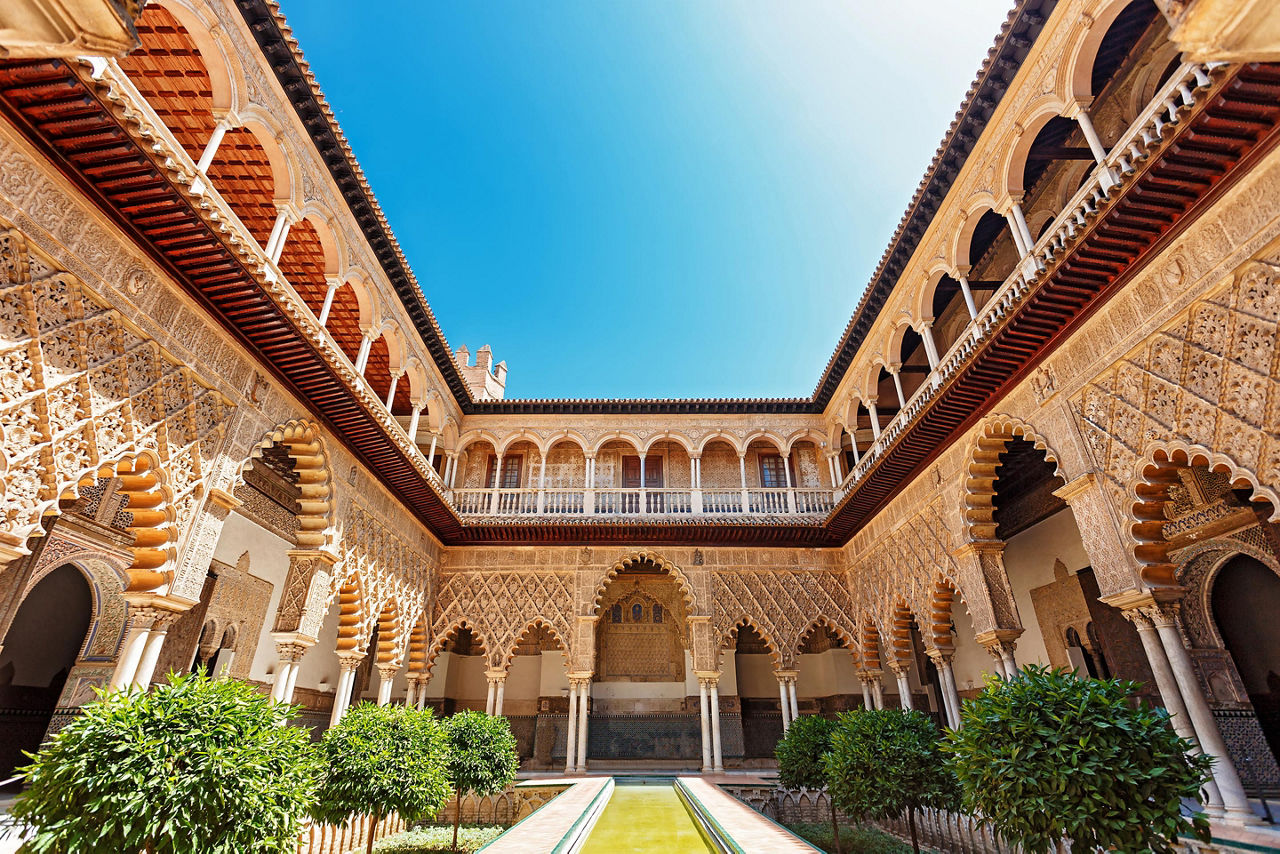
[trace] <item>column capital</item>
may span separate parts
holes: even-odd
[[[975,636],[975,640],[981,645],[989,649],[1005,645],[1011,650],[1015,648],[1017,640],[1023,632],[1023,629],[997,629],[980,633]]]
[[[235,510],[243,504],[241,500],[229,492],[220,488],[214,487],[209,490],[208,498],[210,502],[216,506],[228,511]]]
[[[401,668],[401,664],[391,663],[380,663],[375,666],[382,680],[388,681],[394,678]]]
[[[1002,555],[1005,547],[1005,542],[1001,540],[973,540],[961,544],[951,551],[952,558],[961,559],[972,556],[991,555]]]
[[[366,656],[364,652],[348,651],[342,651],[337,653],[339,661],[340,670],[349,672],[354,671],[359,668]]]
[[[1078,476],[1063,486],[1053,490],[1053,494],[1070,504],[1081,495],[1099,484],[1097,472],[1089,471]]]
[[[507,670],[491,669],[485,672],[486,678],[494,682],[504,682],[508,674]]]
[[[710,683],[718,683],[722,674],[718,671],[699,671],[695,670],[694,675],[700,682],[704,681]]]
[[[895,674],[895,676],[901,678],[910,672],[912,664],[908,661],[904,661],[895,658],[889,661],[886,665],[889,670]]]
[[[798,677],[798,670],[791,670],[779,669],[774,671],[775,675],[779,681],[784,681],[794,679]]]
[[[945,662],[950,662],[953,658],[955,653],[955,649],[946,649],[934,647],[926,650],[926,656],[930,658],[936,664],[941,664]]]
[[[315,643],[317,639],[295,632],[272,632],[271,634],[276,645],[277,655],[280,660],[296,664]]]

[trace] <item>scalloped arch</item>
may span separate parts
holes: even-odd
[[[620,559],[605,571],[595,587],[591,612],[598,613],[602,598],[610,582],[625,568],[639,564],[651,563],[668,573],[677,584],[683,595],[688,614],[692,615],[700,613],[696,606],[696,599],[692,585],[684,571],[678,565],[655,552],[641,550],[630,554]]]
[[[500,668],[505,671],[509,669],[516,654],[516,650],[524,636],[532,629],[543,628],[554,637],[561,650],[565,653],[566,658],[569,654],[569,647],[561,633],[554,625],[551,620],[540,615],[527,621],[511,642],[504,652]]]
[[[979,425],[965,458],[962,505],[965,535],[968,542],[996,540],[996,524],[993,517],[995,489],[1001,453],[1005,450],[1008,441],[1017,438],[1032,442],[1035,447],[1044,452],[1048,461],[1054,464],[1054,475],[1067,480],[1061,469],[1059,456],[1042,436],[1030,424],[1016,417],[997,414],[985,418]]]
[[[247,470],[255,459],[260,459],[267,450],[276,446],[283,446],[292,458],[301,493],[298,503],[299,510],[297,516],[300,526],[294,540],[299,548],[322,549],[335,543],[334,520],[335,507],[334,480],[330,459],[322,432],[316,423],[305,420],[291,420],[271,429],[253,449],[241,470]]]

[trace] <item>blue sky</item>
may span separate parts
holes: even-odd
[[[347,0],[284,0],[283,8],[452,346],[488,344],[510,366],[508,397],[790,397],[810,394],[946,128],[1003,21],[1012,0],[803,0],[486,0],[352,3]]]

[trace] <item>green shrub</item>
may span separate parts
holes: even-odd
[[[910,847],[893,836],[878,829],[870,827],[850,827],[846,826],[841,833],[845,851],[849,854],[903,854],[910,851]],[[791,831],[824,851],[835,852],[836,850],[831,827],[824,823],[801,823],[786,825]]]
[[[1208,827],[1202,816],[1190,821],[1180,815],[1180,798],[1194,798],[1208,777],[1209,759],[1187,754],[1190,745],[1171,730],[1165,710],[1130,705],[1135,683],[1081,678],[1066,670],[1031,666],[1009,682],[990,679],[981,695],[963,706],[962,729],[951,734],[948,747],[963,790],[964,805],[1010,841],[1018,843],[1029,852],[1046,852],[1065,836],[1074,850],[1173,851],[1180,832],[1194,832],[1207,841]]]
[[[285,724],[293,710],[239,681],[171,674],[167,684],[157,684],[151,692],[104,692],[38,752],[23,770],[27,786],[11,812],[14,819],[35,829],[24,850],[35,852],[80,852],[110,854],[126,851],[166,854],[196,850],[220,854],[254,851],[295,854],[300,817],[313,804],[318,766],[307,732]]]
[[[911,830],[913,850],[919,852],[914,813],[920,808],[953,809],[959,802],[956,780],[939,745],[939,734],[931,720],[919,711],[887,710],[860,710],[842,713],[831,737],[831,749],[824,759],[828,780],[828,790],[836,805],[848,814],[888,819],[906,816]]]
[[[458,833],[461,817],[460,799],[463,792],[470,792],[482,796],[499,792],[506,788],[514,779],[519,767],[516,741],[511,731],[508,719],[475,711],[462,711],[445,720],[443,725],[449,746],[448,761],[448,779],[454,788],[456,801],[453,848],[457,851]]]
[[[375,854],[442,854],[453,851],[459,851],[471,854],[501,835],[506,828],[496,825],[467,825],[462,827],[457,843],[451,846],[450,840],[453,829],[451,825],[430,824],[412,829],[380,841],[375,846]]]
[[[335,825],[344,823],[353,814],[373,815],[365,851],[372,852],[375,825],[383,817],[397,812],[407,823],[436,813],[451,794],[447,774],[448,744],[443,728],[430,712],[398,706],[379,706],[363,703],[348,709],[339,724],[327,731],[319,746],[324,765],[316,804],[312,812],[316,820]]]
[[[775,751],[779,769],[779,780],[784,787],[822,790],[827,788],[827,775],[823,759],[830,748],[831,736],[837,725],[835,721],[817,716],[802,716],[792,722],[776,746]],[[840,837],[835,802],[830,796],[832,836],[837,854],[841,852]]]

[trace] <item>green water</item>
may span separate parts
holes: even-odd
[[[672,785],[618,785],[582,849],[580,854],[708,854],[709,849]]]

